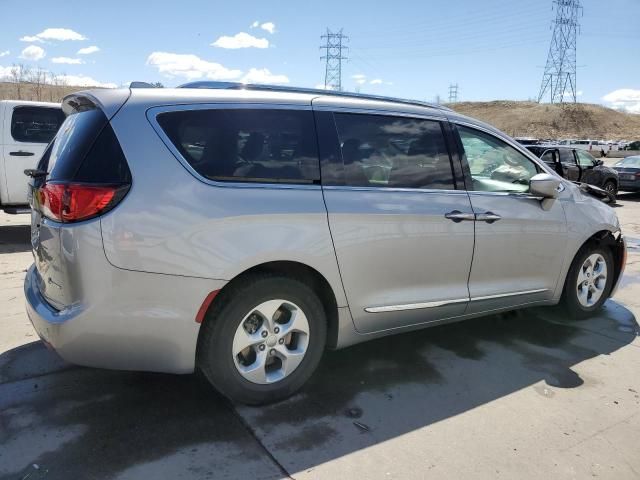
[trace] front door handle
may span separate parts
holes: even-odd
[[[499,215],[495,214],[491,212],[487,212],[485,213],[476,215],[476,220],[479,221],[483,221],[489,224],[491,224],[503,218]]]
[[[471,213],[463,213],[457,210],[444,214],[445,218],[457,223],[464,221],[475,221],[475,214]]]
[[[23,151],[19,150],[21,151],[15,151],[9,152],[9,155],[12,156],[33,156],[34,154],[33,152]]]

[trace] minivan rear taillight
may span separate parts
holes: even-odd
[[[82,183],[46,183],[37,189],[38,201],[41,213],[46,217],[55,221],[67,223],[85,220],[104,214],[118,204],[128,191],[130,185],[101,185]]]

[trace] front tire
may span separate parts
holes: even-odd
[[[614,266],[613,255],[609,249],[591,243],[583,246],[574,259],[566,278],[563,294],[562,302],[569,315],[576,319],[583,319],[587,318],[600,309],[609,296],[612,287],[614,275]]]
[[[616,183],[612,180],[607,180],[603,186],[603,189],[612,197],[612,201],[615,202],[617,194],[617,188]]]
[[[251,405],[271,403],[286,398],[301,388],[315,370],[322,356],[326,341],[326,317],[323,305],[313,290],[302,281],[284,276],[268,275],[258,275],[242,279],[230,287],[206,318],[198,347],[198,364],[208,380],[224,395],[234,401]]]

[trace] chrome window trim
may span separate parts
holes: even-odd
[[[464,190],[440,189],[427,189],[404,187],[388,187],[382,186],[378,187],[366,186],[331,185],[330,185],[321,187],[325,190],[343,190],[348,191],[383,192],[413,193],[436,194],[468,196],[468,192]]]
[[[402,311],[423,309],[439,307],[454,304],[468,302],[489,300],[509,297],[526,295],[530,294],[541,293],[549,291],[546,287],[541,289],[537,289],[520,291],[476,297],[426,302],[408,304],[392,305],[373,307],[367,307],[363,309],[368,313],[378,313]]]
[[[374,109],[376,108],[362,108],[351,106],[344,106],[314,105],[312,100],[312,107],[314,111],[326,111],[339,114],[340,113],[367,114],[385,116],[397,116],[407,118],[413,118],[421,120],[430,120],[442,122],[448,122],[446,115],[439,115],[435,112],[422,113],[384,108]]]
[[[306,105],[279,103],[256,103],[216,102],[214,103],[176,104],[157,106],[147,109],[145,114],[153,129],[172,154],[191,175],[199,181],[211,186],[227,188],[246,188],[310,190],[321,190],[321,184],[280,183],[272,182],[219,181],[206,178],[195,170],[174,145],[157,121],[157,117],[163,113],[182,111],[228,109],[238,110],[243,109],[282,110],[300,110],[312,112],[311,105]]]

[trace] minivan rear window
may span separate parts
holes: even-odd
[[[60,128],[58,133],[45,152],[37,168],[48,172],[48,181],[71,181],[112,184],[129,183],[131,179],[130,171],[120,145],[104,113],[98,107],[69,115]]]
[[[197,173],[210,180],[275,183],[318,183],[320,177],[316,135],[312,112],[299,110],[255,109],[203,109],[199,110],[185,110],[162,113],[157,117],[157,121],[179,153]]]

